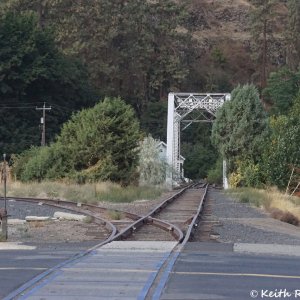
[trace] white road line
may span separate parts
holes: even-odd
[[[35,246],[31,246],[25,245],[19,243],[13,242],[0,242],[0,251],[3,250],[33,250],[37,248]]]
[[[231,273],[213,272],[172,272],[172,274],[183,275],[198,275],[217,276],[228,276],[247,277],[260,277],[275,278],[294,279],[300,279],[300,276],[286,275],[266,274],[239,273]]]
[[[35,267],[37,268],[25,267],[0,267],[0,271],[3,270],[40,270],[44,271],[42,270],[46,270],[49,268],[41,268]]]

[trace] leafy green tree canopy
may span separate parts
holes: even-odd
[[[188,72],[186,67],[187,59],[184,49],[189,48],[189,33],[182,34],[178,29],[185,15],[185,10],[183,6],[171,0],[157,1],[131,0],[127,1],[119,0],[92,0],[88,1],[56,0],[41,1],[37,0],[5,0],[8,10],[16,12],[31,10],[38,13],[40,17],[40,24],[49,24],[55,27],[56,39],[64,51],[77,56],[87,65],[92,81],[102,94],[115,97],[120,96],[135,107],[138,112],[142,113],[147,106],[148,102],[164,98],[169,90],[180,85]]]
[[[265,170],[269,184],[276,185],[280,188],[284,189],[287,186],[293,166],[300,167],[300,93],[294,101],[294,103],[287,115],[283,115],[276,117],[272,117],[270,121],[271,127],[271,135],[266,144],[266,148],[264,154]]]
[[[25,158],[21,155],[16,161],[14,169],[18,178],[25,181],[32,180],[54,179],[63,178],[73,178],[79,182],[105,180],[110,180],[127,184],[135,176],[138,157],[138,143],[141,137],[139,129],[139,124],[131,107],[119,99],[114,99],[106,98],[104,101],[99,103],[94,107],[90,109],[85,109],[74,115],[63,127],[61,133],[58,137],[56,142],[49,147],[36,149],[32,149],[32,156],[25,153]]]
[[[182,154],[185,158],[184,165],[184,169],[185,177],[192,179],[202,179],[207,177],[208,172],[217,159],[218,154],[215,148],[212,144],[211,139],[211,124],[205,123],[195,123],[190,126],[181,132],[181,139],[182,143],[181,148]]]
[[[293,101],[297,94],[299,90],[300,86],[300,71],[293,71],[285,67],[281,69],[276,72],[271,73],[268,82],[267,86],[263,92],[264,96],[270,101],[271,101],[273,105],[271,111],[274,114],[287,114],[291,108]]]
[[[1,18],[0,23],[0,112],[2,116],[2,124],[0,128],[0,146],[6,153],[18,153],[31,145],[39,144],[40,136],[39,128],[40,112],[36,112],[35,106],[39,106],[44,102],[52,105],[53,109],[48,119],[47,138],[52,137],[59,130],[59,125],[69,117],[72,111],[80,108],[84,105],[90,105],[93,101],[94,96],[87,81],[87,77],[85,72],[78,62],[62,54],[55,45],[53,32],[49,29],[41,30],[38,25],[37,17],[32,13],[26,13],[20,14],[8,13]]]
[[[266,116],[259,98],[259,93],[255,86],[251,85],[246,85],[242,86],[239,86],[233,90],[231,101],[226,102],[223,107],[218,110],[215,122],[213,123],[212,136],[213,143],[216,145],[223,157],[232,162],[238,159],[247,158],[256,162],[260,156],[260,153],[263,146],[264,134],[266,132],[267,124]]]

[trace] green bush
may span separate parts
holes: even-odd
[[[12,156],[11,160],[13,164],[13,168],[12,171],[14,175],[17,179],[21,179],[21,177],[25,170],[26,166],[26,165],[30,159],[34,157],[39,153],[40,149],[39,147],[31,147],[31,148],[23,152],[19,155],[12,155]]]
[[[240,200],[241,203],[249,203],[250,201],[249,197],[246,195],[241,195]]]
[[[207,180],[208,183],[213,184],[222,184],[223,178],[223,164],[222,159],[218,159],[216,163],[215,164],[214,168],[208,171]]]
[[[139,184],[143,186],[153,185],[157,185],[161,184],[165,181],[165,177],[167,168],[167,163],[163,157],[160,157],[159,146],[159,141],[156,140],[149,136],[142,141],[140,145],[139,160],[139,165],[138,163],[140,177],[139,180]]]
[[[47,147],[33,148],[16,158],[13,166],[13,170],[17,178],[23,181],[40,181],[46,179],[52,180],[57,179],[68,178],[80,183],[108,180],[128,184],[136,175],[136,170],[138,158],[138,144],[140,137],[139,124],[132,108],[119,99],[111,99],[107,98],[102,102],[98,103],[94,108],[83,110],[72,117],[63,127],[61,133],[56,142]]]
[[[255,163],[251,160],[249,159],[245,159],[241,161],[239,159],[236,163],[238,173],[240,173],[241,177],[240,179],[239,186],[250,187],[261,187],[265,181],[264,175],[261,167],[260,163]]]
[[[264,171],[267,177],[267,180],[270,185],[275,185],[281,189],[285,189],[288,183],[293,166],[300,167],[300,117],[299,119],[300,111],[300,94],[294,101],[294,103],[288,115],[282,115],[278,117],[272,117],[270,120],[271,133],[263,153],[263,164]]]

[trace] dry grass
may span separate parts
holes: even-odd
[[[0,234],[0,242],[6,242],[7,241],[5,237],[6,236],[1,233]]]
[[[300,197],[291,197],[280,192],[275,188],[270,188],[266,190],[261,190],[249,188],[240,188],[228,191],[244,203],[248,203],[258,207],[262,208],[271,214],[271,216],[282,221],[295,225],[300,225]]]
[[[279,209],[275,208],[274,208],[270,210],[270,212],[272,217],[281,221],[284,222],[297,226],[299,225],[299,220],[296,216],[291,213],[287,211],[283,211]]]
[[[122,213],[114,210],[110,210],[108,213],[109,218],[112,220],[121,220],[123,217]]]
[[[34,228],[40,228],[45,226],[45,223],[42,221],[30,221],[32,222],[28,222],[29,227]]]
[[[7,197],[27,197],[44,198],[68,200],[76,202],[87,203],[98,203],[99,201],[118,202],[132,202],[136,200],[150,200],[155,199],[163,193],[163,188],[143,187],[130,186],[125,188],[117,184],[110,182],[103,182],[80,185],[71,183],[57,182],[40,182],[42,183],[34,182],[30,183],[12,182],[7,186]]]

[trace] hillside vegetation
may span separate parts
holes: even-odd
[[[232,182],[236,185],[256,186],[275,185],[282,189],[286,186],[291,168],[299,166],[299,115],[295,114],[299,107],[300,15],[300,2],[296,0],[191,0],[187,1],[101,0],[81,1],[75,0],[2,0],[0,4],[0,111],[4,119],[0,126],[0,148],[15,160],[15,176],[23,181],[51,179],[73,179],[78,182],[104,180],[112,180],[125,184],[138,182],[139,143],[148,133],[157,139],[166,140],[167,95],[170,91],[223,92],[233,91],[233,102],[220,111],[213,129],[213,144],[211,138],[211,124],[191,125],[182,135],[182,153],[186,158],[185,170],[187,177],[194,178],[206,177],[213,165],[219,166],[223,158],[229,159]],[[44,102],[53,109],[47,112],[46,147],[40,149],[40,111],[35,109],[42,106]],[[210,172],[216,179],[220,173],[217,167]],[[120,110],[124,112],[125,121],[119,114]],[[104,116],[106,111],[113,111]]]

